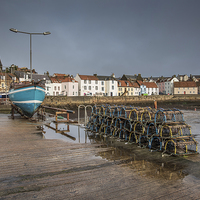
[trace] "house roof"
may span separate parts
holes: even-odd
[[[65,77],[63,76],[69,76],[65,74],[54,73],[53,76],[54,77],[61,76]]]
[[[67,77],[57,77],[57,81],[58,80],[62,82],[78,82],[76,81],[75,80],[75,79],[69,76]]]
[[[50,77],[51,82],[54,83],[60,83],[57,79],[56,77]]]
[[[39,74],[32,74],[32,78],[35,82],[41,81],[44,80],[50,80],[48,76],[47,75]],[[31,75],[29,74],[28,73],[29,79]]]
[[[112,76],[95,76],[100,80],[116,80],[116,78]]]
[[[71,82],[78,82],[76,81],[75,80],[75,79],[69,76],[60,76],[54,77],[55,76],[51,77],[50,78],[52,82],[52,83],[56,83]]]
[[[137,81],[140,86],[143,85],[144,85],[148,88],[158,88],[157,84],[154,82],[149,82]]]
[[[132,80],[136,80],[137,79],[137,75],[136,74],[134,75],[125,75],[125,73],[122,77],[122,80],[129,80],[127,79]]]
[[[96,76],[88,75],[80,75],[78,76],[82,79],[80,80],[99,80]]]
[[[196,84],[199,88],[200,85],[200,82],[196,82]]]
[[[191,75],[194,77],[198,79],[200,78],[200,75]]]
[[[132,87],[139,88],[139,85],[137,83],[133,83],[129,81],[123,80],[118,80],[118,87]],[[121,82],[121,86],[120,84]]]
[[[16,77],[12,74],[10,73],[0,73],[0,76],[5,76],[5,79],[9,81],[12,80],[12,77]]]
[[[179,82],[174,82],[174,87],[197,87],[196,82],[192,81],[183,81]]]

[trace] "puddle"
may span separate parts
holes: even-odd
[[[191,125],[191,126],[192,135],[196,136],[194,137],[195,139],[198,143],[198,151],[200,154],[200,113],[199,111],[183,110],[182,110],[184,114],[184,118],[187,124]]]
[[[128,144],[119,140],[115,138],[105,137],[101,135],[95,135],[90,132],[88,136],[100,144],[100,140],[104,146],[110,147],[109,150],[101,151],[97,155],[104,159],[114,162],[115,164],[119,164],[125,167],[128,167],[132,169],[134,173],[136,173],[142,177],[151,178],[162,180],[170,180],[175,181],[182,180],[186,181],[187,180],[194,181],[194,179],[200,181],[200,155],[191,155],[174,157],[167,154],[163,154],[157,151],[151,151],[145,147],[144,149],[139,147],[135,144]],[[192,135],[194,135],[195,139],[198,143],[198,152],[200,153],[200,112],[184,110],[184,118],[187,124],[191,125]]]
[[[104,144],[103,147],[110,147],[104,150],[103,150],[95,155],[101,158],[112,162],[117,165],[121,165],[123,167],[129,167],[135,173],[143,177],[156,179],[163,180],[172,180],[176,181],[179,180],[183,180],[190,175],[195,177],[200,180],[200,164],[199,159],[200,161],[199,155],[181,157],[176,157],[170,156],[166,154],[163,157],[161,152],[153,152],[146,148],[140,148],[134,144],[126,144],[125,142],[119,141],[115,138],[103,137],[99,135],[94,135],[89,132],[89,137],[94,140],[98,143],[102,142]],[[186,158],[192,159],[190,160]]]
[[[106,137],[102,135],[98,134],[94,134],[89,131],[85,131],[82,127],[74,125],[62,124],[57,124],[51,123],[43,127],[44,134],[45,139],[60,139],[68,142],[75,143],[92,143],[99,144],[94,148],[101,148],[101,151],[94,156],[113,162],[115,164],[130,168],[135,173],[143,177],[147,177],[161,180],[170,180],[174,181],[181,180],[189,180],[193,181],[195,177],[195,179],[200,181],[200,155],[194,155],[174,157],[167,154],[162,154],[162,152],[155,151],[151,151],[147,148],[143,148],[139,147],[135,144],[127,144],[127,142],[120,141],[119,139],[111,137]],[[192,129],[192,134],[198,142],[198,152],[200,152],[200,112],[194,111],[189,111],[184,111],[184,118],[187,124],[191,125]]]
[[[43,135],[45,139],[57,139],[62,140],[67,142],[76,143],[90,143],[90,139],[88,138],[87,134],[83,128],[79,126],[69,124],[59,123],[57,124],[53,123],[49,123],[51,124],[47,124],[42,127],[43,131]]]

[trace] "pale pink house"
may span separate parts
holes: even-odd
[[[164,83],[165,79],[160,80],[156,81],[156,83],[159,89],[159,94],[164,94],[165,90],[165,81]]]

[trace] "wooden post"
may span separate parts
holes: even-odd
[[[57,111],[56,114],[55,120],[57,123]]]
[[[12,119],[14,119],[14,108],[11,104],[12,110]]]
[[[157,109],[157,101],[154,100],[154,108]]]

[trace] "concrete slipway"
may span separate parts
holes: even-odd
[[[89,143],[70,142],[56,139],[44,139],[44,134],[39,133],[35,126],[42,125],[41,122],[37,123],[31,122],[21,118],[9,119],[7,114],[0,114],[0,199],[200,199],[200,156],[176,157],[163,156],[158,152],[151,152],[147,149],[142,149],[132,145],[127,146],[126,144],[115,140],[91,136]],[[195,131],[199,130],[199,116],[194,117],[196,113],[188,114],[184,119],[193,120]]]

